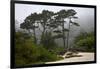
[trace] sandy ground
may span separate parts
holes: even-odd
[[[90,61],[94,61],[94,53],[81,52],[77,54],[79,55],[83,55],[81,57],[77,57],[65,58],[65,59],[53,62],[46,62],[46,64],[57,63],[64,63],[77,62]]]

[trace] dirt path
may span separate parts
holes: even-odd
[[[90,61],[94,61],[94,53],[81,52],[77,55],[83,55],[81,57],[77,57],[65,58],[65,59],[53,62],[46,62],[46,64],[57,63],[64,63],[77,62]]]

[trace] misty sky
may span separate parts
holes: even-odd
[[[20,23],[22,23],[26,17],[32,13],[37,12],[37,13],[41,13],[43,9],[44,10],[47,10],[57,12],[62,9],[67,9],[65,10],[72,9],[73,9],[77,12],[76,17],[77,15],[79,19],[77,19],[77,22],[82,26],[80,27],[85,27],[83,26],[87,27],[88,30],[90,25],[92,28],[94,25],[94,8],[87,8],[73,7],[69,7],[65,6],[67,7],[61,6],[55,6],[41,5],[36,5],[22,4],[15,4],[15,20],[16,20]]]

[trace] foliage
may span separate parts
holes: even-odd
[[[94,44],[95,40],[94,42],[94,36],[93,32],[91,33],[87,33],[83,34],[82,32],[79,36],[78,35],[75,41],[77,48],[78,46],[80,50],[85,51],[94,51],[95,42]]]
[[[62,59],[58,57],[57,58],[57,54],[61,51],[65,49],[58,47],[57,46],[56,42],[55,44],[55,39],[62,38],[63,40],[63,44],[65,48],[65,38],[66,40],[65,32],[68,32],[68,36],[67,37],[69,37],[69,33],[70,29],[69,27],[68,29],[64,27],[64,25],[66,22],[66,18],[70,19],[69,20],[69,26],[70,28],[70,23],[72,23],[74,25],[79,26],[79,24],[75,22],[72,22],[72,19],[74,19],[78,17],[74,16],[76,13],[76,11],[72,9],[66,10],[62,9],[64,10],[61,10],[55,13],[51,11],[47,10],[44,10],[40,13],[36,13],[36,12],[31,14],[25,18],[24,22],[20,24],[20,28],[27,30],[28,32],[27,34],[22,32],[16,32],[15,35],[15,54],[16,52],[15,56],[15,60],[16,58],[15,62],[17,66],[21,65],[34,64],[45,62],[52,61],[59,59]],[[38,34],[37,32],[36,32],[38,28],[39,32],[41,31],[40,36],[39,34],[40,38],[37,38]],[[69,39],[67,38],[67,45]],[[30,34],[31,31],[31,36]],[[54,34],[56,35],[53,35]]]
[[[15,37],[16,37],[15,42],[15,62],[16,66],[23,66],[33,64],[37,64],[38,63],[39,64],[45,62],[57,60],[58,58],[55,54],[50,52],[44,48],[42,47],[44,46],[39,46],[33,43],[33,39],[32,41],[31,37],[26,37],[28,38],[24,37],[24,33],[18,32],[16,32]]]
[[[76,26],[80,26],[78,23],[74,22],[71,21],[72,24]]]
[[[67,10],[67,11],[63,9],[61,10],[55,14],[59,16],[54,17],[56,18],[54,19],[60,22],[60,25],[57,25],[62,27],[62,32],[61,30],[62,33],[59,37],[59,33],[58,32],[60,31],[56,31],[58,34],[58,36],[56,35],[57,38],[61,38],[62,36],[64,48],[66,46],[65,43],[65,38],[66,40],[65,33],[65,32],[69,33],[67,35],[67,48],[68,46],[69,35],[70,29],[70,23],[71,23],[76,26],[79,26],[79,24],[75,22],[72,22],[72,18],[76,19],[78,18],[74,16],[77,12],[75,10],[71,9]],[[65,29],[64,24],[67,22],[65,20],[66,18],[69,19],[69,28],[67,29]]]
[[[55,33],[57,38],[55,38],[55,39],[62,38],[63,40],[64,46],[65,48],[65,38],[66,40],[65,36],[65,32],[68,32],[69,34],[69,29],[64,28],[64,23],[65,25],[66,21],[65,19],[67,18],[71,20],[71,18],[75,18],[74,19],[78,17],[74,16],[76,13],[76,11],[72,9],[67,10],[63,9],[55,13],[51,11],[47,10],[44,10],[40,13],[35,13],[37,12],[30,14],[32,15],[27,16],[23,23],[21,25],[20,23],[20,28],[28,30],[28,31],[33,30],[34,39],[34,43],[37,44],[37,40],[38,42],[36,34],[36,29],[44,28],[41,30],[42,34],[41,32],[41,36],[40,40],[42,41],[40,41],[43,46],[47,46],[46,45],[48,46],[50,43],[49,42],[53,41],[51,42],[54,43],[54,39],[52,40],[51,40],[48,42],[49,39],[53,39],[51,38],[55,36],[48,35],[51,37],[46,37],[48,36],[46,31],[49,29],[50,30],[49,33]],[[74,25],[79,26],[79,24],[74,22],[71,23]],[[62,29],[58,29],[59,25],[61,28]],[[60,32],[61,35],[59,35]],[[46,43],[47,41],[48,43],[48,44]],[[54,30],[55,29],[57,30]]]

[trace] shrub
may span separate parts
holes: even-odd
[[[82,36],[78,36],[78,40],[76,40],[76,44],[77,48],[78,48],[83,51],[94,51],[94,45],[95,47],[94,41],[94,37],[93,33],[87,33],[87,34],[84,39]]]
[[[30,38],[32,37],[27,37],[27,39],[24,35],[24,33],[18,32],[16,32],[15,37],[15,65],[18,66],[22,66],[36,64],[40,64],[45,62],[57,60],[58,58],[55,54],[50,52],[42,46],[41,45],[37,45],[32,41],[34,40]]]

